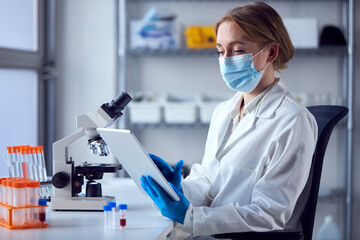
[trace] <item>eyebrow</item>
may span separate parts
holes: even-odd
[[[246,43],[245,42],[234,40],[236,41],[232,41],[228,44],[231,46],[238,44],[246,45]],[[216,43],[216,46],[223,46],[219,43]]]

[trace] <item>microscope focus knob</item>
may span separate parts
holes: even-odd
[[[68,173],[64,172],[59,172],[55,174],[52,179],[52,184],[57,188],[62,188],[66,187],[69,183],[70,181],[70,177]]]

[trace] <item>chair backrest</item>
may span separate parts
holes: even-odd
[[[307,183],[304,189],[304,192],[306,189],[307,201],[305,207],[300,220],[303,229],[304,239],[312,239],[313,228],[318,196],[319,188],[324,157],[328,142],[334,127],[340,120],[346,116],[348,112],[348,108],[341,106],[312,106],[307,109],[312,113],[315,118],[318,125],[318,137],[316,147],[313,156],[312,163]]]

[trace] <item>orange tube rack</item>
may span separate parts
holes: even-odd
[[[19,207],[15,207],[3,204],[0,203],[0,208],[4,211],[8,210],[8,221],[3,220],[5,219],[0,219],[0,226],[2,226],[9,229],[20,229],[39,228],[44,228],[48,226],[48,224],[44,223],[39,223],[33,224],[25,223],[21,225],[14,225],[12,219],[13,215],[13,211],[15,211],[18,209],[25,209],[36,208],[47,207],[47,205],[45,206],[31,206]]]

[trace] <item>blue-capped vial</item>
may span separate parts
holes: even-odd
[[[39,199],[38,204],[39,206],[43,206],[44,207],[40,207],[38,208],[39,214],[39,222],[41,223],[45,223],[46,219],[46,212],[45,208],[47,205],[47,200],[43,199]]]
[[[122,227],[122,228],[126,226],[126,222],[127,208],[127,204],[119,204],[119,208],[120,220],[120,227]]]
[[[112,207],[107,205],[105,205],[104,207],[103,205],[104,217],[104,229],[106,230],[110,229],[111,223],[111,213]]]
[[[116,226],[116,222],[115,218],[116,214],[116,202],[109,202],[108,205],[109,206],[111,207],[111,215],[110,213],[111,217],[110,215],[111,223],[111,225],[114,229]]]

